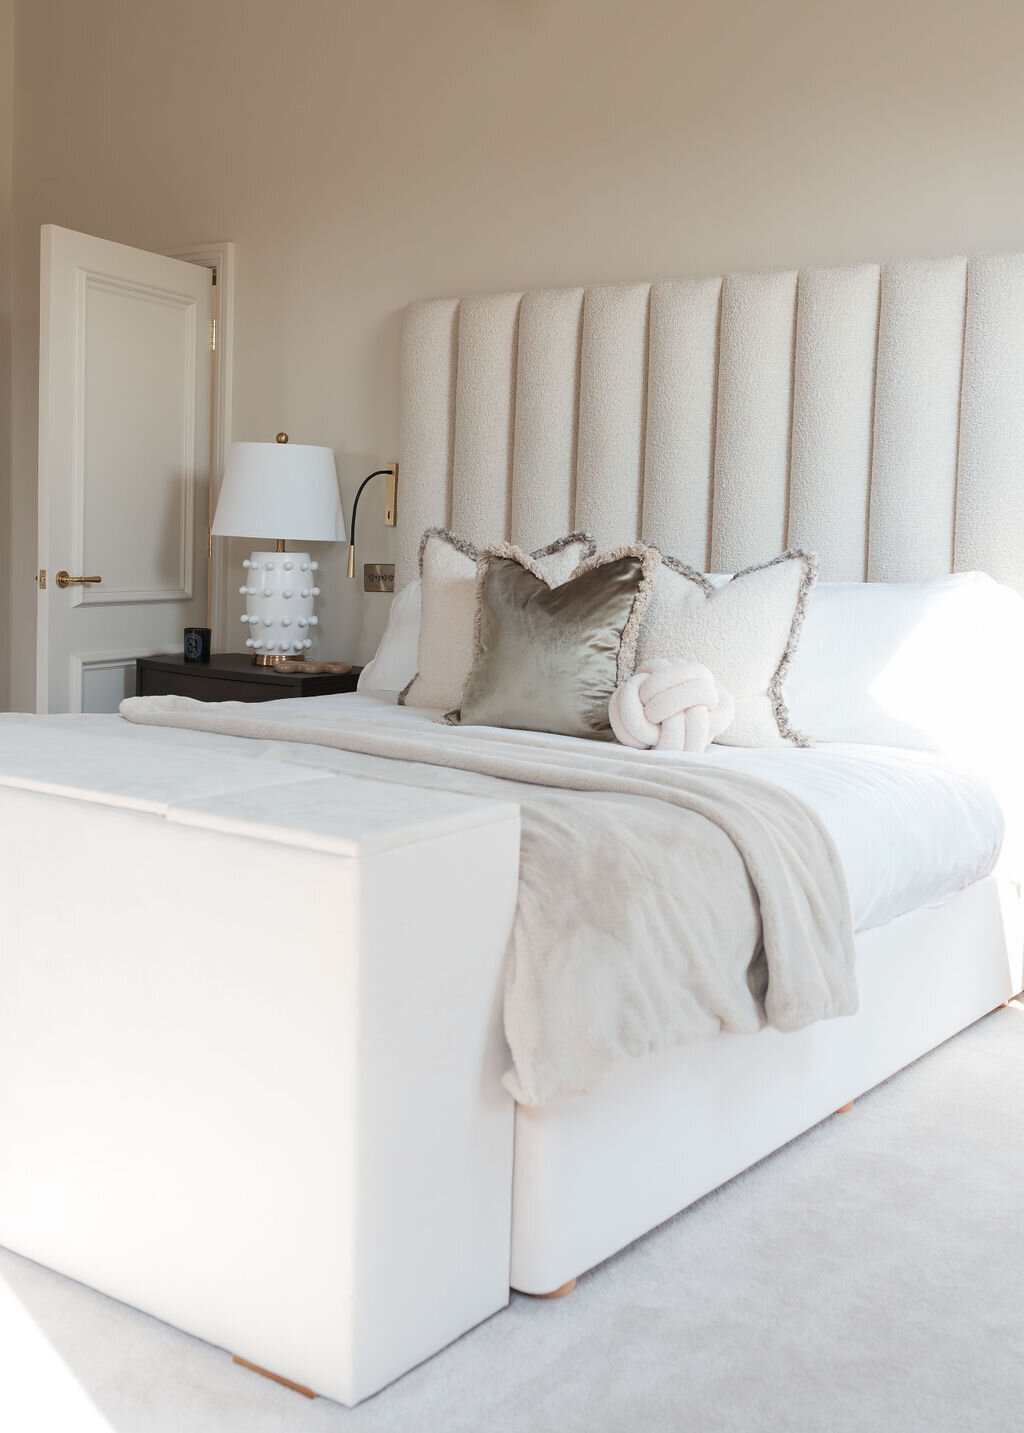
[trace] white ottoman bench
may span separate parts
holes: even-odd
[[[499,1083],[507,1060],[501,1029],[501,969],[517,898],[518,807],[235,756],[220,761],[197,795],[193,754],[107,741],[118,754],[108,770],[84,734],[4,727],[0,758],[0,1243],[323,1395],[353,1405],[507,1303],[514,1105]]]

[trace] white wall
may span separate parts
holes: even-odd
[[[30,615],[34,599],[36,339],[38,226],[46,220],[151,248],[230,238],[238,247],[234,436],[269,439],[278,430],[337,449],[347,499],[361,475],[397,454],[397,345],[402,307],[409,299],[447,293],[1007,247],[1024,243],[1020,142],[1024,129],[1024,8],[996,0],[700,0],[175,0],[16,0],[14,610]],[[387,603],[344,587],[344,548],[323,574],[325,655],[368,657]],[[367,494],[360,557],[386,560],[390,538],[381,525],[382,495]],[[31,701],[32,641],[17,633],[14,699]]]
[[[13,44],[14,0],[0,0],[0,711],[8,705],[9,651],[9,556],[11,450],[10,399],[11,335],[11,209],[13,134]]]

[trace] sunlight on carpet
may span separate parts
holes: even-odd
[[[111,1433],[112,1425],[102,1414],[7,1282],[0,1276],[0,1425],[14,1433],[66,1433]]]

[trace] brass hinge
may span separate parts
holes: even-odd
[[[44,569],[40,569],[38,573],[38,581],[39,589],[42,590],[46,589],[47,585],[47,571]]]
[[[208,540],[207,555],[208,559],[212,558],[212,528],[208,528]]]
[[[215,352],[216,348],[216,318],[212,317],[210,323],[210,347],[212,352]]]

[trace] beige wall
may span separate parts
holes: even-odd
[[[283,426],[297,439],[335,447],[347,495],[370,466],[397,455],[397,351],[401,308],[409,299],[446,293],[1006,247],[1024,244],[1021,138],[1024,132],[1024,8],[996,0],[773,0],[175,0],[17,0],[14,591],[17,611],[30,614],[34,597],[34,425],[39,224],[50,221],[153,249],[226,238],[236,242],[238,269],[234,436],[266,439]],[[369,656],[387,602],[344,589],[342,548],[322,580],[330,653]],[[390,551],[377,498],[366,505],[361,557],[384,560]],[[31,700],[31,640],[18,634],[14,698]]]

